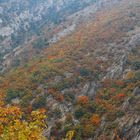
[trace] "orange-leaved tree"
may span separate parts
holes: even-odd
[[[93,114],[91,118],[91,123],[92,121],[93,125],[98,126],[100,124],[101,120],[99,115],[97,114]]]
[[[89,100],[90,99],[86,96],[79,96],[77,100],[78,103],[81,104],[87,104]]]

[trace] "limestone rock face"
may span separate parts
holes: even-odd
[[[140,88],[138,87],[136,87],[133,92],[134,95],[140,95]]]
[[[92,81],[92,82],[85,84],[85,85],[82,90],[81,93],[81,95],[85,95],[93,99],[95,97],[96,93],[97,86],[96,82]]]
[[[121,121],[120,122],[120,128],[121,132],[120,136],[123,137],[124,137],[128,140],[139,140],[140,138],[140,114],[131,114],[131,113],[127,116],[123,117]]]

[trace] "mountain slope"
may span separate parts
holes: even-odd
[[[5,98],[5,104],[9,104],[19,106],[23,111],[28,113],[32,110],[43,108],[47,109],[48,123],[48,128],[44,130],[46,137],[52,138],[60,140],[65,137],[67,132],[74,131],[73,139],[80,140],[85,140],[89,139],[98,140],[115,140],[120,139],[135,140],[139,140],[140,136],[139,128],[140,118],[140,57],[140,29],[140,4],[139,0],[131,1],[123,0],[113,7],[103,9],[97,12],[94,19],[79,25],[75,32],[56,43],[51,45],[49,48],[43,50],[39,58],[34,58],[23,66],[11,70],[1,77],[0,81],[1,99]]]
[[[43,45],[53,43],[59,40],[63,37],[69,34],[74,31],[78,24],[85,22],[89,20],[94,18],[96,12],[101,9],[112,5],[113,4],[117,4],[118,0],[113,1],[111,0],[98,0],[100,1],[92,0],[84,0],[80,1],[72,0],[73,1],[64,0],[54,1],[56,0],[48,1],[44,0],[28,1],[12,0],[14,1],[0,1],[0,13],[1,17],[0,24],[1,29],[0,32],[0,51],[1,49],[0,57],[1,69],[2,73],[4,71],[12,65],[18,64],[17,57],[20,58],[21,52],[28,51],[28,44],[34,40],[40,41],[40,37],[42,42],[40,49],[45,46]],[[13,61],[16,59],[16,62]],[[35,38],[39,38],[38,40]],[[45,33],[45,38],[44,36]]]
[[[31,40],[33,35],[40,34],[43,26],[46,25],[49,30],[61,23],[61,22],[65,20],[66,17],[73,14],[74,13],[83,9],[89,5],[91,5],[95,3],[96,2],[91,0],[85,1],[86,0],[81,1],[69,0],[57,0],[59,1],[51,0],[32,0],[28,1],[16,0],[9,0],[7,1],[0,1],[0,28],[1,26],[0,35],[1,56],[1,64],[3,64],[2,68],[1,66],[2,71],[4,66],[3,62],[11,53],[15,51],[14,49],[20,47],[24,47],[20,45],[22,45],[26,43],[30,40]]]

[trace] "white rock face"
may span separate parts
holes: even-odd
[[[14,31],[11,27],[7,26],[9,27],[4,27],[0,29],[0,36],[4,36],[2,37],[7,36],[8,36],[12,34]]]
[[[73,25],[72,25],[68,27],[66,28],[68,29],[65,29],[57,34],[55,35],[54,36],[49,42],[51,43],[55,43],[56,42],[67,35],[71,33],[75,30],[76,26],[74,23]]]
[[[0,23],[1,25],[3,21],[1,20],[3,19],[0,19]]]
[[[1,6],[0,8],[0,14],[4,13],[3,12],[3,8]]]

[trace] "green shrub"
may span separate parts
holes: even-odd
[[[24,91],[17,90],[13,89],[8,89],[6,98],[6,102],[9,103],[10,103],[12,99],[19,97],[20,98],[24,96],[25,95]]]
[[[48,41],[45,39],[40,38],[38,39],[32,44],[34,46],[32,47],[36,49],[40,49],[44,48],[44,47],[49,45]]]
[[[55,108],[52,112],[55,117],[60,118],[62,114],[60,109],[59,108]]]
[[[75,99],[75,97],[73,93],[69,92],[65,93],[64,96],[65,100],[69,102],[73,102]]]
[[[23,108],[27,108],[29,106],[30,102],[32,99],[33,98],[31,93],[26,94],[24,97],[23,96],[20,102],[21,107]]]
[[[33,108],[37,109],[40,108],[44,107],[46,104],[46,97],[44,96],[40,96],[36,98],[33,104]]]
[[[140,62],[136,61],[134,62],[132,62],[132,68],[135,70],[139,70],[140,68]]]
[[[135,80],[138,80],[136,81],[140,80],[140,72],[137,72],[135,75]]]
[[[80,74],[80,76],[85,77],[91,76],[90,75],[90,71],[84,68],[80,68],[79,72]]]
[[[57,59],[50,60],[50,62],[57,63],[63,62],[65,60],[61,58],[59,58]]]
[[[79,119],[79,118],[83,117],[86,112],[85,109],[84,110],[81,106],[77,106],[75,109],[75,117]]]

